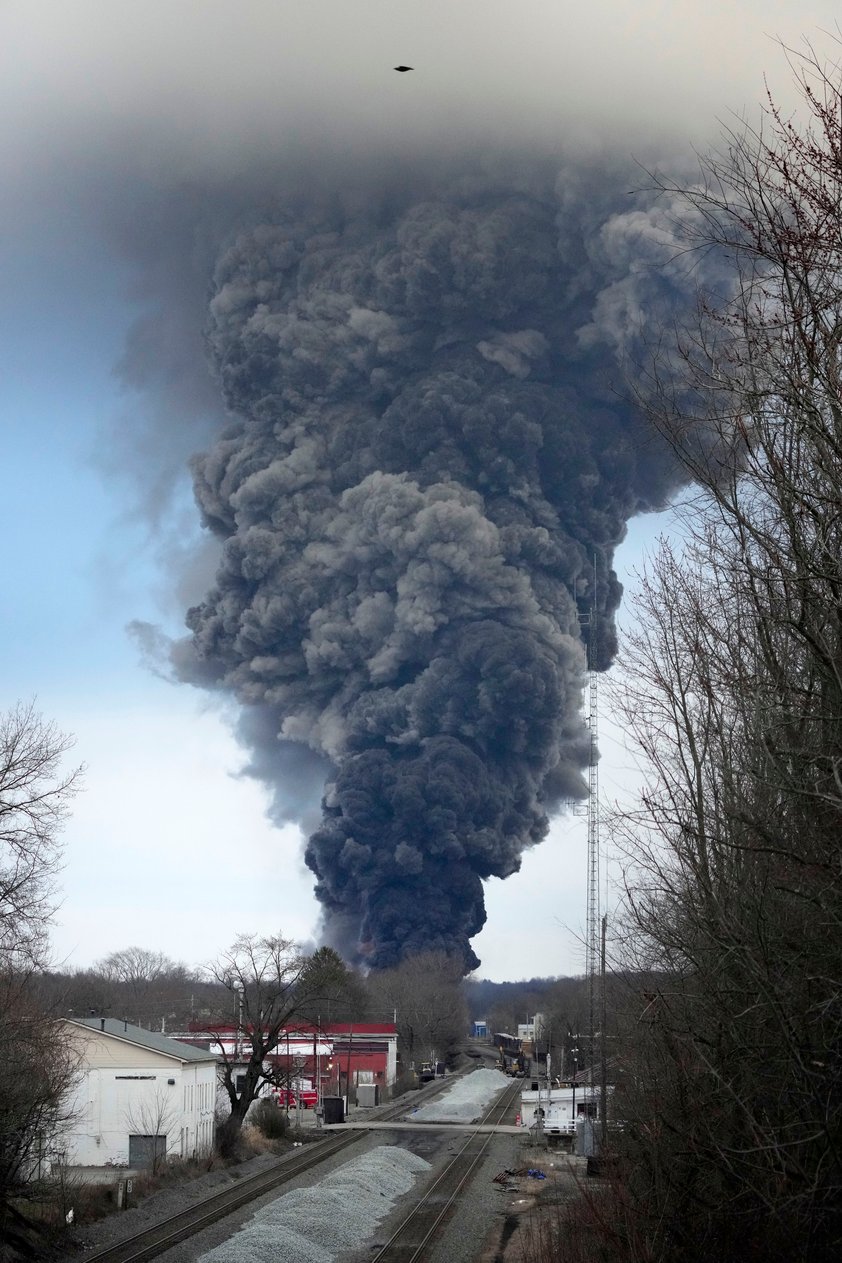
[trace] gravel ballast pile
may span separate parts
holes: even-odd
[[[470,1123],[480,1118],[486,1107],[502,1089],[510,1085],[511,1080],[497,1070],[479,1069],[459,1080],[440,1098],[411,1112],[407,1117],[414,1122]]]
[[[430,1164],[417,1155],[396,1147],[380,1146],[340,1167],[322,1180],[317,1187],[289,1192],[262,1209],[234,1236],[201,1256],[201,1263],[331,1263],[336,1255],[357,1246],[371,1236],[377,1225],[392,1209],[395,1200],[410,1189],[417,1174],[430,1170]]]

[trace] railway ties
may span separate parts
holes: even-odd
[[[366,1135],[365,1129],[337,1133],[326,1130],[322,1140],[311,1143],[287,1156],[270,1169],[240,1180],[235,1184],[117,1243],[82,1256],[79,1263],[147,1263],[180,1242],[210,1226],[244,1206],[323,1163],[345,1148],[349,1147]],[[377,1120],[383,1122],[399,1119],[406,1113],[407,1103],[403,1100],[398,1103],[378,1110]],[[447,1085],[443,1080],[440,1086],[425,1094],[425,1100],[438,1095]]]
[[[428,1257],[431,1244],[443,1230],[461,1192],[469,1182],[494,1137],[494,1131],[481,1131],[479,1127],[500,1125],[519,1097],[521,1085],[516,1081],[489,1109],[474,1132],[467,1137],[435,1180],[428,1186],[388,1241],[371,1258],[372,1263],[415,1263]]]

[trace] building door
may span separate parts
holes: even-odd
[[[167,1135],[136,1135],[129,1135],[129,1166],[133,1168],[152,1168],[158,1166],[166,1158],[167,1150]]]

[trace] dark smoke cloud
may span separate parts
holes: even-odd
[[[208,351],[233,421],[192,468],[202,519],[223,545],[216,583],[187,619],[192,636],[173,648],[179,678],[234,695],[243,706],[242,736],[253,751],[250,771],[272,785],[278,820],[298,811],[297,792],[327,771],[321,820],[311,833],[305,859],[315,874],[330,941],[380,967],[425,948],[444,948],[477,965],[469,942],[485,922],[482,879],[516,872],[523,851],[546,835],[549,814],[583,794],[589,740],[580,712],[585,662],[579,617],[595,602],[600,615],[599,666],[608,666],[615,646],[613,617],[621,592],[610,562],[630,515],[662,505],[676,482],[670,462],[611,384],[640,350],[644,315],[656,319],[690,292],[685,263],[676,263],[669,207],[659,211],[627,197],[629,171],[613,177],[578,164],[554,179],[462,176],[410,195],[388,190],[289,197],[234,234],[216,263],[207,331]]]
[[[251,774],[273,787],[273,818],[305,827],[332,942],[382,964],[420,944],[462,950],[483,920],[482,875],[511,872],[566,798],[581,795],[585,742],[578,707],[584,663],[578,614],[589,606],[592,553],[596,553],[602,665],[613,655],[612,613],[620,596],[610,559],[630,514],[663,502],[674,476],[633,413],[612,390],[641,358],[647,320],[654,334],[690,291],[669,207],[626,195],[643,180],[605,155],[623,152],[675,172],[674,155],[705,148],[720,130],[713,120],[756,100],[770,68],[776,93],[790,78],[768,33],[769,0],[709,0],[703,7],[601,0],[577,7],[538,0],[297,2],[173,0],[5,0],[0,58],[0,212],[16,285],[6,286],[9,328],[18,330],[39,269],[62,319],[84,327],[93,274],[122,294],[124,323],[136,317],[119,366],[125,404],[99,441],[100,457],[145,517],[179,611],[197,601],[192,636],[170,650],[176,672],[237,709]],[[775,5],[773,30],[790,49],[800,44],[804,5]],[[195,486],[208,527],[200,556],[183,471],[196,450]],[[811,26],[830,30],[839,5],[813,0]],[[547,177],[546,154],[571,153],[559,178]],[[209,373],[202,339],[213,273]],[[147,633],[145,654],[160,661],[163,641]],[[32,330],[43,344],[52,325],[37,312]],[[467,174],[466,154],[484,163],[485,175]],[[403,59],[417,71],[401,77],[390,68]]]

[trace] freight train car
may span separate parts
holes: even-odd
[[[523,1051],[523,1042],[519,1037],[504,1033],[496,1033],[493,1039],[499,1053],[498,1067],[506,1074],[512,1077],[524,1077],[529,1073],[531,1064],[530,1059]]]

